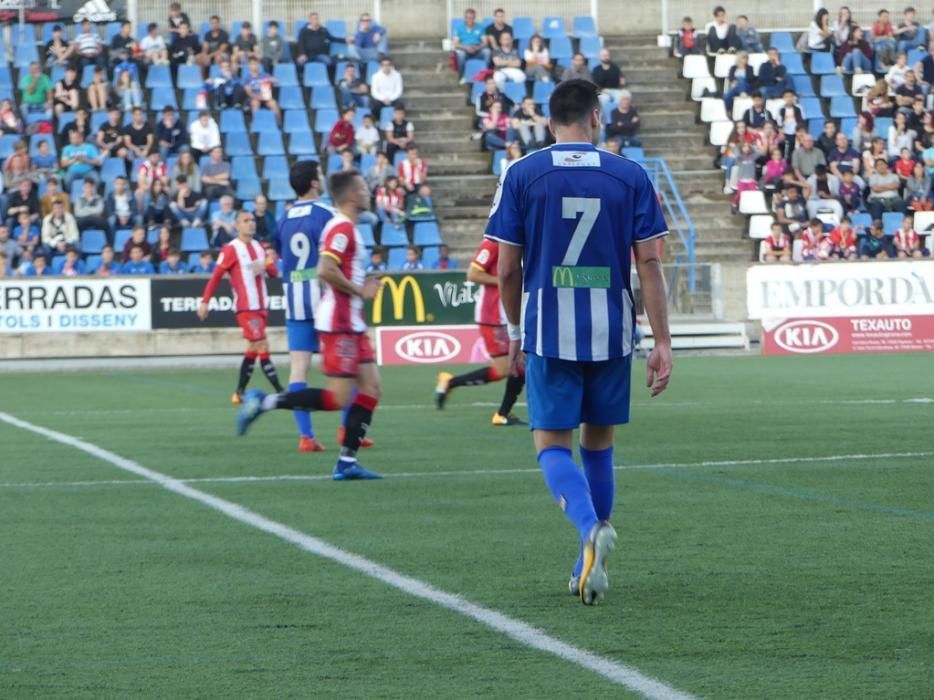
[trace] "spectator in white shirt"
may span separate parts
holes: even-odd
[[[401,74],[393,67],[392,61],[385,57],[381,61],[380,70],[375,73],[370,80],[371,112],[378,115],[383,107],[392,106],[400,99],[403,93],[403,82]]]
[[[375,154],[379,149],[381,134],[374,124],[373,117],[370,113],[363,117],[363,124],[355,133],[355,137],[357,148],[360,154]]]
[[[147,34],[140,43],[140,48],[143,53],[144,60],[150,64],[169,64],[167,45],[165,39],[158,31],[158,24],[154,23],[150,23],[147,28]]]
[[[190,144],[195,161],[198,162],[203,155],[207,155],[213,148],[221,146],[221,141],[219,128],[216,122],[207,111],[202,111],[199,115],[198,120],[192,123],[189,129],[190,137]]]
[[[891,90],[895,90],[905,83],[905,78],[908,72],[912,70],[908,65],[907,60],[907,55],[905,52],[897,54],[896,63],[886,72],[885,79]]]

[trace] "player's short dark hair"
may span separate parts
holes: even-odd
[[[319,177],[318,162],[313,160],[299,160],[291,168],[289,174],[289,182],[292,188],[296,193],[300,197],[306,196],[311,190],[314,182],[319,182]]]
[[[584,121],[593,111],[599,107],[599,88],[593,83],[587,80],[579,79],[572,79],[560,83],[553,92],[549,100],[550,113],[552,122],[557,125],[565,126]]]
[[[343,201],[346,195],[353,187],[356,179],[360,174],[358,170],[352,169],[351,170],[336,172],[329,177],[328,184],[328,190],[333,201],[336,203]]]

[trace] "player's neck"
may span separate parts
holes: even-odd
[[[360,211],[353,207],[338,207],[338,211],[356,225],[358,221]]]
[[[584,128],[576,125],[562,127],[556,130],[555,135],[556,144],[585,143],[583,144],[593,145],[593,130]]]
[[[253,240],[253,236],[251,236],[240,234],[237,238],[243,243],[248,244]]]

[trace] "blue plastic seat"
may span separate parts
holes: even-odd
[[[365,173],[371,167],[375,166],[376,162],[376,155],[371,153],[363,155],[360,160],[359,171]]]
[[[94,65],[87,65],[83,67],[80,78],[80,84],[83,89],[85,89],[92,83],[94,75],[95,67]]]
[[[118,177],[127,177],[126,162],[124,158],[108,157],[103,160],[101,168],[101,179],[106,182],[112,181]]]
[[[373,230],[371,225],[367,223],[358,223],[357,226],[366,247],[371,248],[376,245]]]
[[[152,91],[149,107],[150,111],[156,111],[161,112],[167,107],[171,107],[177,111],[178,105],[176,98],[175,89],[159,88]]]
[[[201,88],[186,88],[183,92],[181,108],[186,111],[194,113],[194,117],[197,118],[198,114],[204,107],[199,106],[199,95],[201,91]]]
[[[829,98],[848,95],[843,80],[840,76],[834,74],[832,75],[822,75],[820,82],[820,97]]]
[[[250,133],[278,132],[279,130],[275,115],[270,109],[260,109],[253,113],[250,129]]]
[[[326,161],[326,172],[330,174],[337,172],[342,168],[343,161],[339,154],[330,154]]]
[[[789,77],[791,77],[795,93],[799,98],[808,97],[816,97],[811,80],[810,76],[806,75],[794,75]]]
[[[298,41],[301,30],[305,28],[308,24],[307,20],[296,20],[294,24],[293,31],[294,41]]]
[[[15,144],[22,140],[21,136],[17,134],[5,134],[0,137],[0,159],[5,159],[14,153]]]
[[[289,138],[289,146],[288,153],[292,156],[315,156],[317,152],[312,133],[309,131],[303,131],[292,133]]]
[[[866,213],[852,213],[850,216],[853,227],[857,232],[857,235],[864,235],[868,233],[872,223],[872,218],[870,214]]]
[[[840,124],[839,131],[847,136],[849,139],[855,128],[857,124],[857,118],[842,118]]]
[[[252,201],[262,193],[262,186],[259,177],[246,177],[236,181],[235,198],[241,201]]]
[[[823,112],[820,99],[816,98],[803,98],[798,101],[798,103],[805,119],[823,119]]]
[[[108,112],[104,111],[96,111],[90,113],[90,133],[95,136],[98,131],[108,120]]]
[[[547,40],[562,37],[567,37],[567,34],[563,17],[559,16],[545,16],[542,23],[541,35]]]
[[[393,121],[394,117],[394,108],[390,106],[386,106],[381,108],[379,118],[379,126],[384,129],[389,123]]]
[[[487,70],[488,66],[487,62],[481,59],[467,59],[464,64],[464,69],[463,76],[468,81],[473,81],[475,76],[482,72]]]
[[[290,201],[295,199],[296,195],[287,178],[276,178],[269,180],[267,197],[271,201]]]
[[[333,88],[329,86],[319,86],[312,89],[310,106],[312,110],[337,109],[337,104]]]
[[[808,132],[815,140],[815,141],[819,139],[823,132],[823,127],[826,120],[822,117],[816,118],[807,120],[807,126]]]
[[[397,246],[406,246],[409,244],[407,234],[404,225],[397,225],[389,223],[384,223],[381,230],[381,238],[380,242],[382,246],[390,247]]]
[[[345,20],[332,19],[334,20],[328,20],[325,25],[328,31],[336,42],[337,41],[346,43],[348,37],[347,26]]]
[[[168,65],[157,64],[150,66],[146,77],[145,87],[150,89],[159,88],[172,88],[173,86],[171,73]]]
[[[563,36],[554,36],[549,43],[549,51],[552,59],[556,61],[569,60],[573,57],[573,50],[570,38]]]
[[[443,243],[440,231],[437,223],[433,221],[427,222],[419,222],[415,224],[413,238],[414,244],[418,246],[433,245],[439,245]]]
[[[236,180],[252,178],[256,179],[258,176],[253,156],[234,156],[231,160],[231,178]]]
[[[876,134],[880,135],[883,139],[887,138],[889,129],[893,124],[893,117],[878,117],[875,119],[874,128]]]
[[[263,163],[262,178],[266,180],[271,180],[275,178],[288,178],[289,174],[289,169],[288,162],[285,156],[269,156],[265,158]]]
[[[480,82],[473,82],[471,89],[471,95],[470,99],[472,103],[475,103],[478,97],[484,92],[485,88],[484,83]]]
[[[884,212],[882,216],[883,231],[886,236],[893,236],[901,226],[904,214],[897,212]]]
[[[507,82],[504,87],[504,95],[515,104],[519,104],[526,96],[526,87],[525,83]]]
[[[331,84],[325,64],[318,62],[309,62],[304,65],[302,83],[305,87],[312,88],[320,86],[327,86]]]
[[[836,96],[831,98],[830,109],[830,116],[833,118],[856,118],[857,114],[854,108],[852,97],[846,95]]]
[[[597,59],[602,48],[602,42],[599,36],[592,36],[579,39],[579,51],[589,60]]]
[[[795,52],[790,53],[782,53],[780,57],[780,61],[786,68],[787,75],[805,75],[807,74],[802,61],[801,55]]]
[[[85,256],[85,266],[87,274],[93,275],[98,271],[102,263],[102,256],[97,254],[93,254]]]
[[[514,17],[512,24],[514,38],[518,40],[528,39],[536,33],[534,22],[532,18],[527,16]]]
[[[555,87],[553,82],[543,82],[539,81],[534,83],[533,92],[533,99],[536,104],[543,104],[548,103],[550,97]]]
[[[830,75],[835,74],[836,67],[833,56],[830,52],[811,52],[811,74],[816,75]]]
[[[180,248],[183,252],[200,252],[210,248],[207,234],[204,228],[187,228],[183,230],[181,239]]]
[[[364,118],[368,116],[372,116],[370,112],[369,108],[364,107],[362,108],[356,108],[354,115],[353,124],[355,129],[359,129],[363,126],[363,122]],[[374,125],[378,127],[378,125]]]
[[[914,48],[916,49],[911,49],[908,53],[908,66],[913,67],[920,61],[924,59],[927,55],[927,51],[920,49]]]
[[[57,134],[61,134],[66,126],[76,121],[76,114],[73,112],[63,112],[58,118]]]
[[[297,86],[280,87],[278,98],[279,107],[283,110],[305,110],[306,106],[303,92],[301,87]]]
[[[80,250],[86,254],[96,254],[101,252],[103,248],[107,243],[107,238],[106,234],[103,230],[95,229],[86,229],[81,233]]]
[[[294,64],[279,63],[274,66],[273,75],[279,82],[279,87],[297,87],[299,84],[296,68]]]
[[[121,253],[125,247],[127,242],[132,238],[132,230],[128,229],[119,229],[114,234],[114,250]]]
[[[253,154],[253,150],[250,142],[249,135],[244,131],[235,131],[225,134],[224,151],[227,156],[248,156]]]
[[[338,114],[336,109],[322,109],[316,113],[314,131],[321,134],[329,134],[338,118]]]
[[[283,123],[283,131],[288,134],[304,132],[310,132],[310,128],[307,117],[307,113],[303,110],[299,109],[289,109],[284,112]]]
[[[406,261],[407,256],[407,252],[405,248],[397,247],[390,248],[388,252],[387,265],[390,270],[401,270]]]
[[[9,65],[0,65],[0,87],[12,89],[14,85],[11,71]]]
[[[223,109],[220,114],[220,119],[219,128],[220,132],[224,134],[232,132],[247,132],[244,116],[244,114],[241,110],[233,109]]]
[[[257,154],[262,156],[279,155],[285,155],[285,149],[283,143],[282,136],[279,131],[266,131],[259,134],[257,149]]]
[[[795,51],[795,44],[790,32],[773,32],[770,37],[770,47],[775,48],[779,51],[780,54],[790,53]]]
[[[421,260],[425,269],[433,269],[440,259],[440,246],[427,246],[422,248]]]
[[[203,87],[205,82],[203,78],[200,66],[191,64],[183,64],[178,67],[177,82],[178,89],[199,88]]]
[[[13,65],[20,70],[28,68],[31,63],[39,61],[39,55],[35,43],[19,44],[15,49]]]
[[[640,163],[645,161],[645,153],[643,148],[639,147],[628,147],[621,150],[622,155],[632,160]]]
[[[581,39],[585,37],[597,36],[597,31],[594,18],[589,15],[584,16],[576,16],[573,18],[571,35],[575,38]]]

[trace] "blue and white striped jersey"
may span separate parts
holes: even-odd
[[[283,284],[286,301],[286,316],[287,320],[314,321],[314,308],[319,296],[316,272],[318,262],[320,238],[325,225],[336,213],[329,207],[318,202],[300,201],[294,204],[278,222],[274,244],[277,252],[282,260]]]
[[[668,231],[656,192],[645,170],[638,163],[582,143],[561,143],[539,151],[516,161],[501,174],[485,236],[498,242],[523,247],[523,295],[522,314],[523,350],[540,356],[575,361],[602,361],[624,357],[632,353],[635,315],[630,280],[632,244],[666,235]]]

